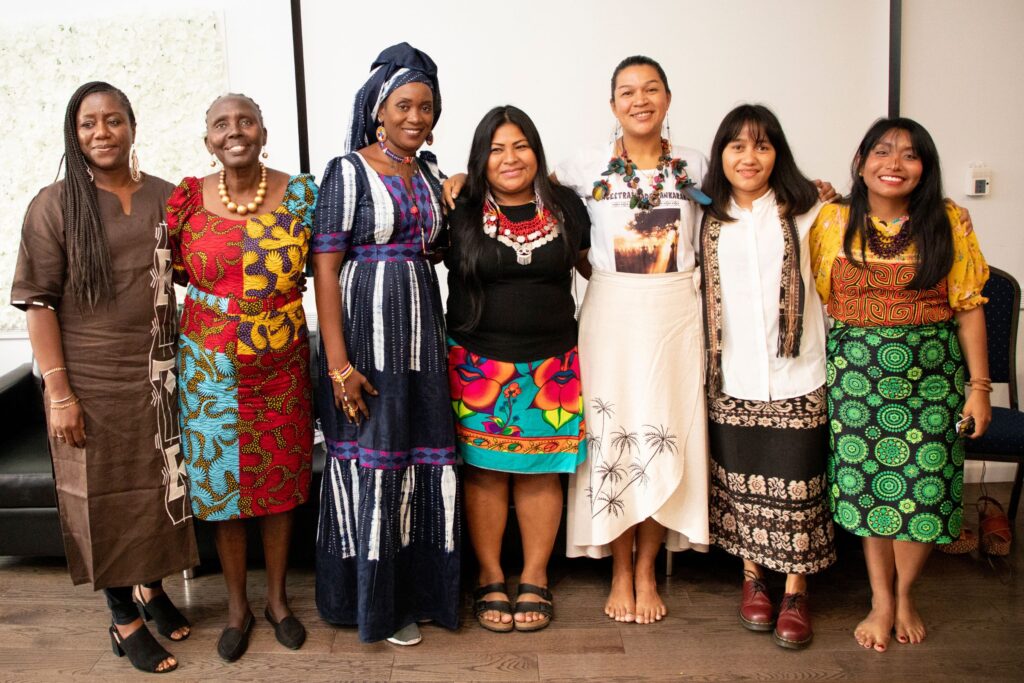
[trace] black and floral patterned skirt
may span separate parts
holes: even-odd
[[[954,322],[932,324],[874,327],[859,327],[837,324],[829,334],[827,345],[827,379],[831,453],[828,464],[829,496],[835,522],[855,535],[945,544],[959,537],[962,521],[964,447],[954,425],[964,403],[965,369]]]
[[[712,541],[727,552],[779,572],[805,574],[818,572],[835,562],[834,531],[828,508],[825,469],[828,452],[828,435],[825,387],[801,397],[774,401],[743,400],[720,394],[709,399],[709,439],[711,455],[711,485],[710,520]]]

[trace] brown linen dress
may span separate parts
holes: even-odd
[[[56,310],[61,328],[64,357],[70,383],[84,410],[86,446],[81,449],[50,439],[64,544],[73,584],[91,583],[94,589],[148,583],[198,564],[185,470],[180,453],[175,355],[177,332],[175,296],[171,279],[171,257],[163,206],[174,186],[148,174],[132,197],[130,216],[124,214],[117,195],[98,189],[99,210],[111,254],[114,298],[91,311],[82,308],[69,294],[61,202],[63,180],[41,190],[27,209],[11,296],[12,304],[26,311],[30,306],[44,306]],[[49,395],[44,384],[44,403],[49,421]]]

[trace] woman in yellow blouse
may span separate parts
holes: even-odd
[[[964,447],[961,438],[982,435],[992,417],[982,290],[989,273],[974,233],[960,222],[959,209],[943,202],[938,152],[928,132],[912,119],[896,118],[878,120],[865,135],[854,158],[852,194],[841,204],[825,206],[810,233],[812,267],[818,292],[835,322],[827,341],[827,380],[831,446],[828,470],[831,506],[835,523],[862,538],[872,593],[872,610],[854,631],[861,646],[884,652],[894,630],[899,643],[920,643],[926,634],[910,592],[933,546],[955,541],[961,530]],[[965,384],[973,388],[965,403]]]

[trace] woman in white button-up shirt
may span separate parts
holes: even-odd
[[[712,459],[710,517],[712,542],[743,559],[744,577],[740,621],[748,630],[773,631],[776,644],[797,649],[809,645],[812,633],[806,601],[806,576],[834,563],[833,530],[826,499],[825,466],[828,449],[827,414],[825,396],[825,325],[810,270],[808,234],[819,207],[815,185],[799,172],[777,118],[763,105],[742,105],[726,115],[717,133],[702,188],[713,200],[700,224],[708,369],[709,440]],[[764,569],[787,573],[785,594],[777,611],[767,595]]]

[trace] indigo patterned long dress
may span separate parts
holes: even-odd
[[[399,177],[378,175],[357,152],[331,161],[325,170],[314,228],[313,253],[345,252],[340,277],[344,333],[349,360],[380,393],[376,397],[364,394],[371,417],[360,425],[350,424],[335,407],[324,349],[316,400],[328,451],[322,487],[316,558],[316,603],[322,618],[334,624],[358,625],[360,639],[369,642],[384,639],[408,624],[428,619],[451,629],[458,626],[460,504],[455,465],[454,421],[450,405],[442,309],[436,274],[425,254],[443,233],[438,169],[430,156],[422,155],[409,193]]]
[[[306,261],[317,189],[310,175],[292,176],[282,202],[275,208],[237,220],[211,214],[203,206],[202,179],[186,177],[169,198],[167,214],[176,282],[189,284],[182,317],[178,356],[182,447],[192,485],[190,489],[193,512],[198,519],[217,521],[261,516],[289,511],[309,498],[313,433],[308,338],[300,287]]]

